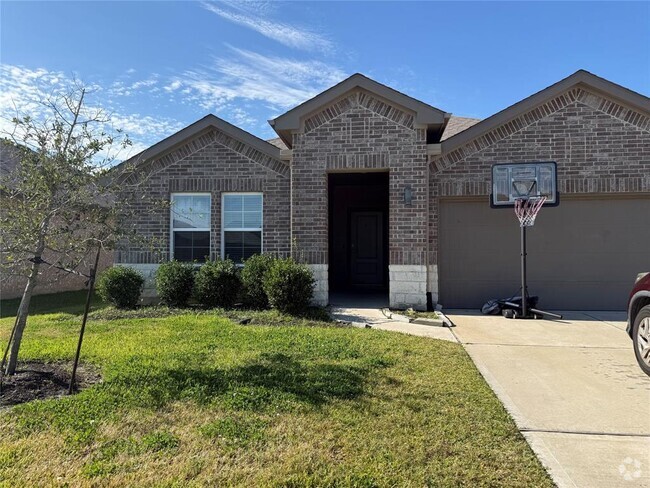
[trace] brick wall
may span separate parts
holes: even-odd
[[[170,210],[158,204],[154,200],[169,201],[171,193],[194,192],[210,193],[212,197],[212,207],[211,258],[219,257],[221,248],[221,193],[226,192],[262,192],[264,196],[263,210],[264,214],[263,247],[265,252],[287,255],[290,247],[289,220],[289,193],[290,185],[288,164],[270,157],[216,130],[211,130],[194,138],[182,146],[154,161],[149,162],[138,173],[148,175],[141,192],[149,197],[135,206],[137,216],[132,223],[142,236],[152,238],[145,244],[125,244],[116,253],[116,263],[144,264],[157,263],[169,259],[170,243]]]
[[[624,107],[609,99],[581,88],[574,88],[448,153],[431,159],[431,172],[430,189],[432,202],[430,218],[431,263],[437,262],[438,215],[438,201],[443,196],[485,196],[487,205],[491,182],[491,166],[495,163],[552,160],[558,163],[558,188],[561,193],[650,193],[650,117],[637,111]]]
[[[322,296],[318,303],[326,303],[328,250],[328,198],[327,173],[332,172],[389,170],[389,273],[390,302],[392,306],[412,306],[423,308],[426,304],[428,232],[427,226],[429,169],[426,154],[426,130],[414,127],[414,115],[380,100],[362,89],[358,89],[303,121],[301,133],[294,134],[291,180],[292,204],[292,234],[295,256],[319,269],[318,287]],[[412,206],[404,203],[404,187],[409,184],[413,191]],[[409,276],[412,280],[400,279]]]
[[[87,278],[79,275],[68,273],[46,265],[41,265],[39,272],[39,281],[34,290],[35,295],[81,290],[86,288]],[[7,299],[21,297],[27,282],[27,277],[7,272],[5,272],[0,280],[0,299]],[[97,272],[100,273],[113,264],[113,251],[108,251],[101,254]],[[77,268],[76,270],[82,273],[88,273],[93,265],[95,256],[92,251]],[[45,261],[51,262],[57,260],[57,256],[50,257],[47,252],[44,256]]]
[[[294,134],[291,182],[292,200],[292,234],[297,251],[309,264],[326,264],[328,260],[328,214],[327,173],[335,171],[365,171],[389,170],[389,230],[390,264],[426,264],[427,237],[427,194],[429,171],[426,158],[426,135],[424,129],[415,129],[413,116],[374,97],[365,91],[357,90],[304,121],[302,133]],[[414,196],[412,206],[406,206],[403,200],[404,187],[408,184],[412,187]]]

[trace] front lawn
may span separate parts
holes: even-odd
[[[376,330],[333,327],[330,323],[303,319],[284,325],[286,319],[276,313],[248,314],[252,319],[246,326],[214,313],[170,314],[166,317],[118,318],[100,310],[89,323],[81,360],[100,369],[104,381],[71,397],[22,404],[0,413],[0,483],[4,486],[348,486],[554,486],[538,461],[460,345]],[[54,361],[71,359],[81,319],[66,312],[32,316],[26,331],[21,358]],[[13,319],[0,319],[0,333],[5,341]],[[267,319],[272,325],[258,325]]]

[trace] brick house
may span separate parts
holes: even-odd
[[[78,274],[68,273],[50,265],[44,264],[40,266],[38,283],[34,289],[35,295],[68,291],[74,291],[82,289],[86,286],[87,278]],[[21,297],[26,287],[28,270],[19,265],[14,268],[8,268],[4,267],[0,276],[0,299],[4,300]],[[6,184],[10,183],[12,174],[20,164],[21,154],[16,145],[6,139],[0,139],[0,176]],[[114,260],[112,251],[102,252],[98,266],[100,272],[111,266]],[[91,268],[94,258],[94,252],[92,256],[85,256],[77,269],[85,271]],[[45,262],[53,263],[62,257],[59,254],[46,249],[43,258]],[[0,262],[7,264],[4,252],[0,252]],[[2,200],[2,195],[0,195],[0,213],[6,204]],[[6,239],[3,244],[7,244]]]
[[[116,263],[140,268],[150,280],[159,262],[172,258],[188,260],[229,256],[237,261],[257,252],[291,255],[311,266],[317,281],[315,301],[326,305],[331,293],[385,292],[391,306],[424,308],[429,300],[447,307],[477,307],[490,298],[511,296],[518,291],[519,270],[518,223],[511,212],[489,208],[491,166],[502,162],[557,161],[561,205],[543,210],[529,236],[529,287],[546,309],[624,309],[628,290],[638,272],[650,270],[650,99],[582,70],[484,120],[457,117],[356,74],[269,122],[279,137],[266,142],[210,114],[138,155],[137,171],[148,171],[147,193],[172,202],[172,211],[143,206],[136,224],[141,233],[158,238],[159,245],[153,250],[126,244],[115,254]]]

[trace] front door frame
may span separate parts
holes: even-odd
[[[327,172],[328,190],[328,254],[329,258],[328,283],[328,291],[341,292],[389,292],[389,244],[390,234],[389,230],[390,202],[390,174],[388,170],[372,171]],[[377,286],[351,285],[351,213],[358,211],[381,212],[382,218],[382,283]],[[350,186],[357,186],[362,187],[365,183],[362,176],[368,176],[368,185],[380,188],[386,196],[368,200],[366,205],[359,201],[356,206],[353,201],[345,208],[339,216],[347,220],[344,231],[348,234],[345,250],[338,246],[334,249],[335,239],[334,235],[337,217],[335,199],[336,187],[346,186],[346,176],[350,177],[350,180],[359,179],[358,183],[349,182]],[[340,272],[342,263],[346,269],[345,273]],[[338,232],[341,232],[340,226]]]

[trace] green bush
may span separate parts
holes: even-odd
[[[97,285],[97,291],[99,295],[103,300],[112,304],[116,307],[122,309],[133,309],[138,305],[145,280],[141,274],[132,268],[121,266],[114,266],[104,271],[99,278]]]
[[[274,260],[264,278],[264,289],[267,295],[270,305],[282,312],[293,314],[299,314],[305,312],[313,296],[314,286],[314,280],[312,272],[307,266],[296,263],[292,258],[287,259],[280,259]]]
[[[160,265],[156,274],[156,288],[159,296],[163,303],[173,307],[182,307],[186,306],[192,294],[194,283],[194,277],[195,269],[192,264],[175,261],[171,261]]]
[[[239,275],[239,270],[232,260],[227,259],[207,262],[200,267],[195,279],[195,294],[198,301],[203,305],[207,307],[221,307],[228,308],[233,306],[237,299],[241,288],[241,283]]]
[[[243,268],[241,272],[241,278],[244,295],[244,300],[247,305],[254,308],[261,309],[268,308],[269,303],[267,295],[264,289],[264,277],[275,260],[268,255],[254,255],[246,260]]]

